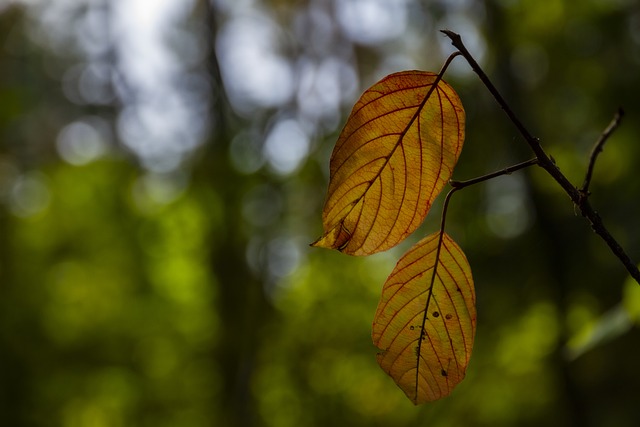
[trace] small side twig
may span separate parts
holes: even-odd
[[[599,154],[603,151],[604,145],[613,132],[616,130],[620,123],[625,112],[620,108],[616,113],[611,121],[595,143],[589,158],[589,162],[584,182],[580,190],[583,197],[588,197],[589,193],[589,189],[596,160]]]
[[[472,69],[476,73],[497,102],[518,130],[537,158],[539,166],[543,168],[564,190],[574,204],[579,207],[582,216],[588,220],[594,232],[600,236],[609,247],[613,254],[617,257],[637,283],[640,284],[640,270],[604,225],[599,215],[589,203],[588,197],[584,197],[582,192],[570,182],[543,149],[538,138],[533,137],[504,99],[480,66],[466,48],[460,35],[450,30],[441,30],[446,36],[450,38],[453,46],[460,52]]]
[[[466,187],[472,185],[500,176],[504,175],[508,175],[521,169],[538,164],[538,158],[534,158],[524,162],[511,166],[505,168],[479,177],[463,181],[450,180],[449,183],[453,188],[453,189],[458,190]]]

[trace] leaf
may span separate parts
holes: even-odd
[[[330,183],[323,211],[324,235],[311,245],[319,247],[333,248],[352,255],[367,255],[386,250],[400,243],[422,223],[435,199],[449,179],[463,146],[465,116],[461,102],[455,91],[434,73],[419,71],[406,71],[389,75],[367,90],[356,103],[333,150],[330,162]]]
[[[423,238],[401,258],[385,283],[374,320],[372,333],[373,343],[381,350],[377,358],[382,369],[389,374],[415,405],[446,397],[464,377],[472,349],[476,325],[475,292],[469,264],[464,254],[457,244],[445,233],[442,240],[433,288],[429,290],[436,261],[439,236],[438,232]]]

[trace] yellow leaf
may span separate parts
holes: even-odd
[[[422,223],[434,200],[450,178],[463,146],[465,116],[461,102],[455,91],[434,73],[419,71],[406,71],[389,75],[367,90],[356,103],[334,148],[330,162],[330,182],[323,213],[324,234],[312,246],[333,248],[352,255],[367,255],[386,250],[400,243]]]
[[[374,320],[372,334],[373,342],[381,351],[378,355],[378,362],[382,369],[389,374],[415,405],[446,397],[464,377],[472,349],[476,325],[475,292],[469,264],[462,250],[447,234],[443,234],[441,249],[438,254],[439,233],[435,233],[421,240],[402,257],[385,283]],[[437,257],[436,281],[429,290]]]

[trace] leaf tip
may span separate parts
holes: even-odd
[[[326,241],[326,235],[323,235],[317,239],[313,242],[308,245],[311,247],[328,248],[332,248],[329,246],[327,246]]]
[[[331,249],[336,249],[342,252],[351,240],[351,235],[341,222],[323,234],[319,239],[310,244],[310,246]]]

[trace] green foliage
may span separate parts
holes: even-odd
[[[147,160],[125,144],[123,113],[140,100],[118,77],[126,70],[113,51],[82,51],[98,40],[117,40],[114,35],[94,37],[97,25],[82,26],[85,11],[97,11],[88,2],[67,17],[61,1],[26,7],[16,2],[0,7],[0,315],[0,424],[20,426],[319,426],[323,425],[386,426],[637,425],[638,369],[637,288],[624,286],[627,275],[597,236],[588,233],[565,195],[541,171],[531,170],[455,196],[446,227],[465,250],[474,272],[479,320],[474,353],[465,380],[448,399],[415,408],[378,369],[368,331],[383,281],[407,245],[367,259],[350,259],[305,247],[320,232],[319,213],[328,179],[326,159],[357,93],[384,75],[403,68],[437,69],[451,49],[436,30],[447,27],[477,42],[469,46],[510,103],[575,184],[581,183],[590,147],[620,105],[628,113],[596,164],[591,200],[616,237],[637,262],[640,249],[637,228],[640,187],[635,166],[640,161],[638,93],[640,74],[638,15],[633,2],[497,1],[483,2],[407,2],[406,13],[383,15],[406,26],[393,39],[353,32],[362,21],[349,17],[345,1],[325,10],[319,2],[258,2],[256,25],[268,20],[277,29],[260,46],[296,69],[315,71],[293,81],[295,94],[270,104],[254,94],[233,98],[227,74],[222,81],[213,61],[239,18],[228,5],[205,20],[207,2],[199,1],[164,32],[168,41],[184,33],[193,36],[175,43],[174,65],[186,64],[177,91],[207,98],[209,105],[180,118],[196,134],[199,122],[210,125],[201,142],[169,173],[151,169]],[[471,72],[453,67],[450,78],[466,107],[469,136],[453,178],[468,179],[529,158],[525,146]],[[74,163],[60,154],[58,137],[67,124],[88,117],[101,119],[107,128],[103,154]],[[266,155],[282,140],[293,154],[295,132],[264,142],[280,120],[298,118],[309,139],[301,161],[289,170]],[[118,91],[97,87],[93,103],[78,98],[78,69],[92,61],[111,61]],[[416,238],[438,229],[436,214],[417,233]],[[622,306],[629,312],[625,328],[605,328],[623,318]],[[566,355],[587,342],[597,343],[572,359]],[[606,339],[594,340],[592,331],[605,331]],[[204,41],[218,49],[193,48]],[[346,98],[329,98],[334,89]],[[166,129],[158,122],[156,138]]]

